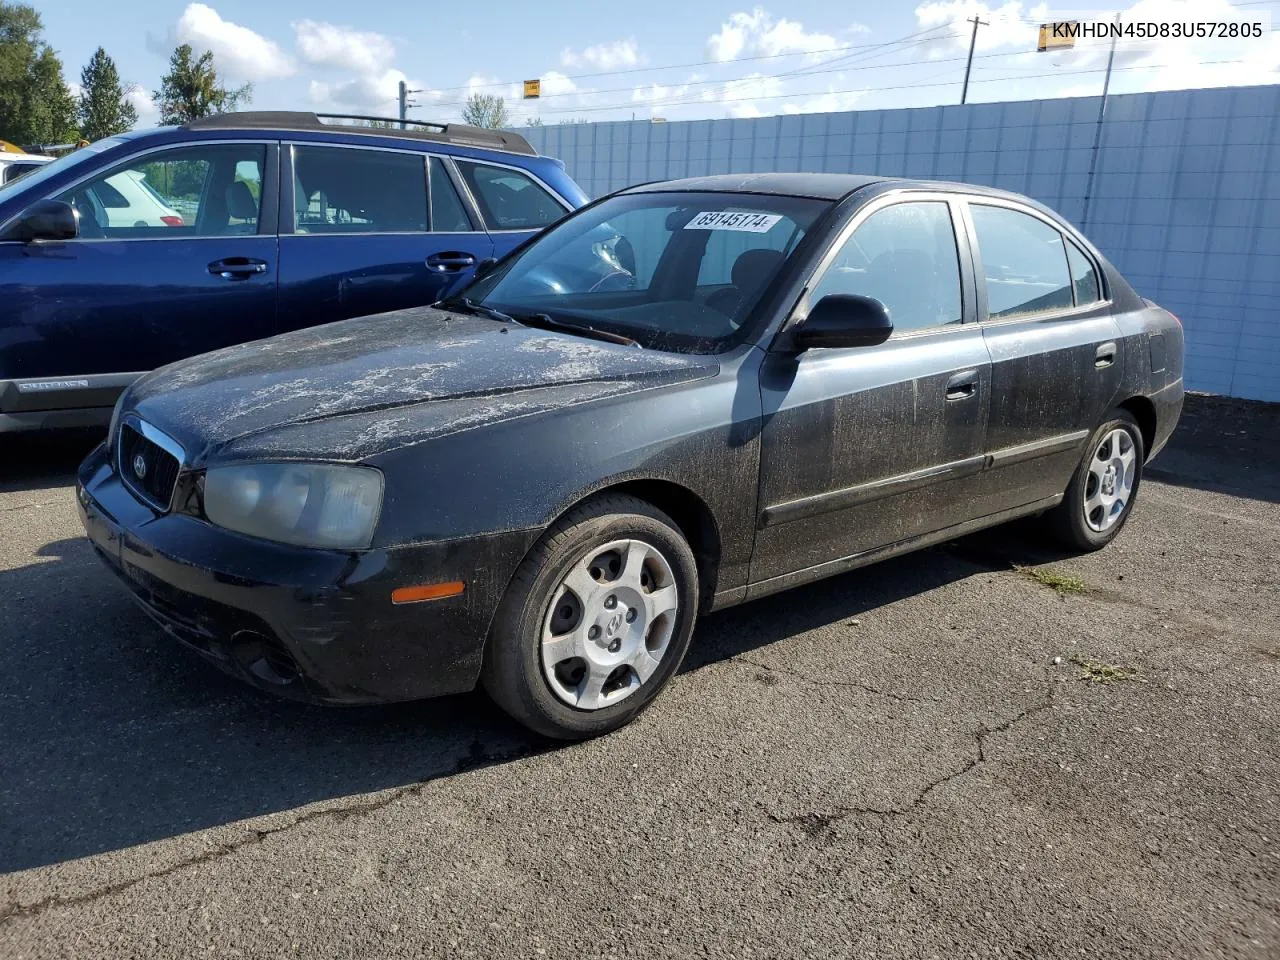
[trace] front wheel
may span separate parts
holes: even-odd
[[[1099,550],[1116,537],[1129,517],[1141,480],[1145,453],[1141,431],[1133,417],[1125,410],[1114,410],[1091,437],[1061,504],[1047,515],[1055,534],[1067,547],[1087,551]]]
[[[495,702],[520,722],[547,737],[581,739],[611,732],[631,721],[653,700],[677,670],[691,638],[698,597],[698,573],[689,545],[673,522],[657,509],[638,499],[617,494],[601,496],[572,510],[545,533],[519,567],[497,613],[486,652],[482,683]]]

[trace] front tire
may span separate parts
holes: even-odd
[[[627,495],[607,494],[581,504],[547,530],[520,565],[498,609],[486,651],[481,683],[495,702],[515,719],[540,734],[557,739],[583,739],[609,733],[627,724],[648,706],[679,668],[691,638],[699,597],[697,568],[688,543],[674,523],[654,506]]]
[[[1131,513],[1141,480],[1145,455],[1142,433],[1135,419],[1126,410],[1118,409],[1111,412],[1090,438],[1062,503],[1046,516],[1057,539],[1069,548],[1084,551],[1095,551],[1107,545],[1118,535]]]

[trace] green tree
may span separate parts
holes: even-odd
[[[114,62],[100,46],[83,70],[81,76],[81,92],[78,105],[81,137],[94,141],[130,130],[136,124],[138,117],[136,108],[126,97]]]
[[[508,125],[509,117],[504,99],[499,95],[472,93],[467,100],[462,111],[463,122],[472,126],[497,129]]]
[[[190,45],[184,44],[177,47],[171,56],[169,72],[162,78],[161,87],[153,95],[160,112],[162,125],[181,125],[196,119],[230,111],[252,99],[252,84],[247,84],[231,90],[221,83],[213,63],[213,54],[208,50],[196,59]]]
[[[62,65],[56,53],[42,38],[43,25],[38,14],[30,5],[0,1],[0,138],[22,145],[64,142],[76,138],[75,101],[64,83]]]

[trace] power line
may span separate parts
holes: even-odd
[[[714,102],[722,103],[762,101],[852,93],[870,93],[951,86],[955,81],[944,81],[933,83],[914,83],[867,88],[855,88],[837,91],[811,91],[721,99]],[[974,78],[973,84],[1017,81],[1046,78],[1060,78],[1105,73],[1105,67],[1087,70],[1063,71],[1011,77]],[[623,109],[631,104],[614,104],[601,106],[566,108],[547,112],[554,113],[585,113]],[[1123,67],[1114,67],[1112,73],[1128,71],[1158,69],[1182,65],[1167,63],[1149,63]],[[678,106],[703,102],[698,100],[682,100],[654,101],[651,106]],[[1223,65],[1243,63],[1241,58],[1223,60],[1201,61],[1201,66]]]
[[[873,50],[898,45],[917,37],[952,26],[949,22],[932,27],[892,40],[866,44],[851,44],[810,51],[800,50],[783,53],[755,55],[724,61],[714,60],[705,60],[663,65],[637,67],[619,70],[607,70],[590,73],[564,75],[566,79],[575,81],[605,76],[615,76],[683,69],[704,66],[728,66],[733,64],[802,56],[816,57],[847,51]],[[507,87],[523,82],[510,79],[483,83],[460,85],[436,89],[441,93]]]

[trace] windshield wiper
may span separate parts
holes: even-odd
[[[586,324],[576,324],[558,320],[545,313],[532,313],[509,318],[527,326],[539,326],[581,334],[609,342],[632,346],[639,348],[641,344],[634,339],[621,334],[595,328]]]
[[[462,298],[445,300],[440,305],[454,310],[459,305],[470,312],[484,316],[497,321],[508,323],[518,323],[516,319],[509,315],[479,302],[464,297]]]

